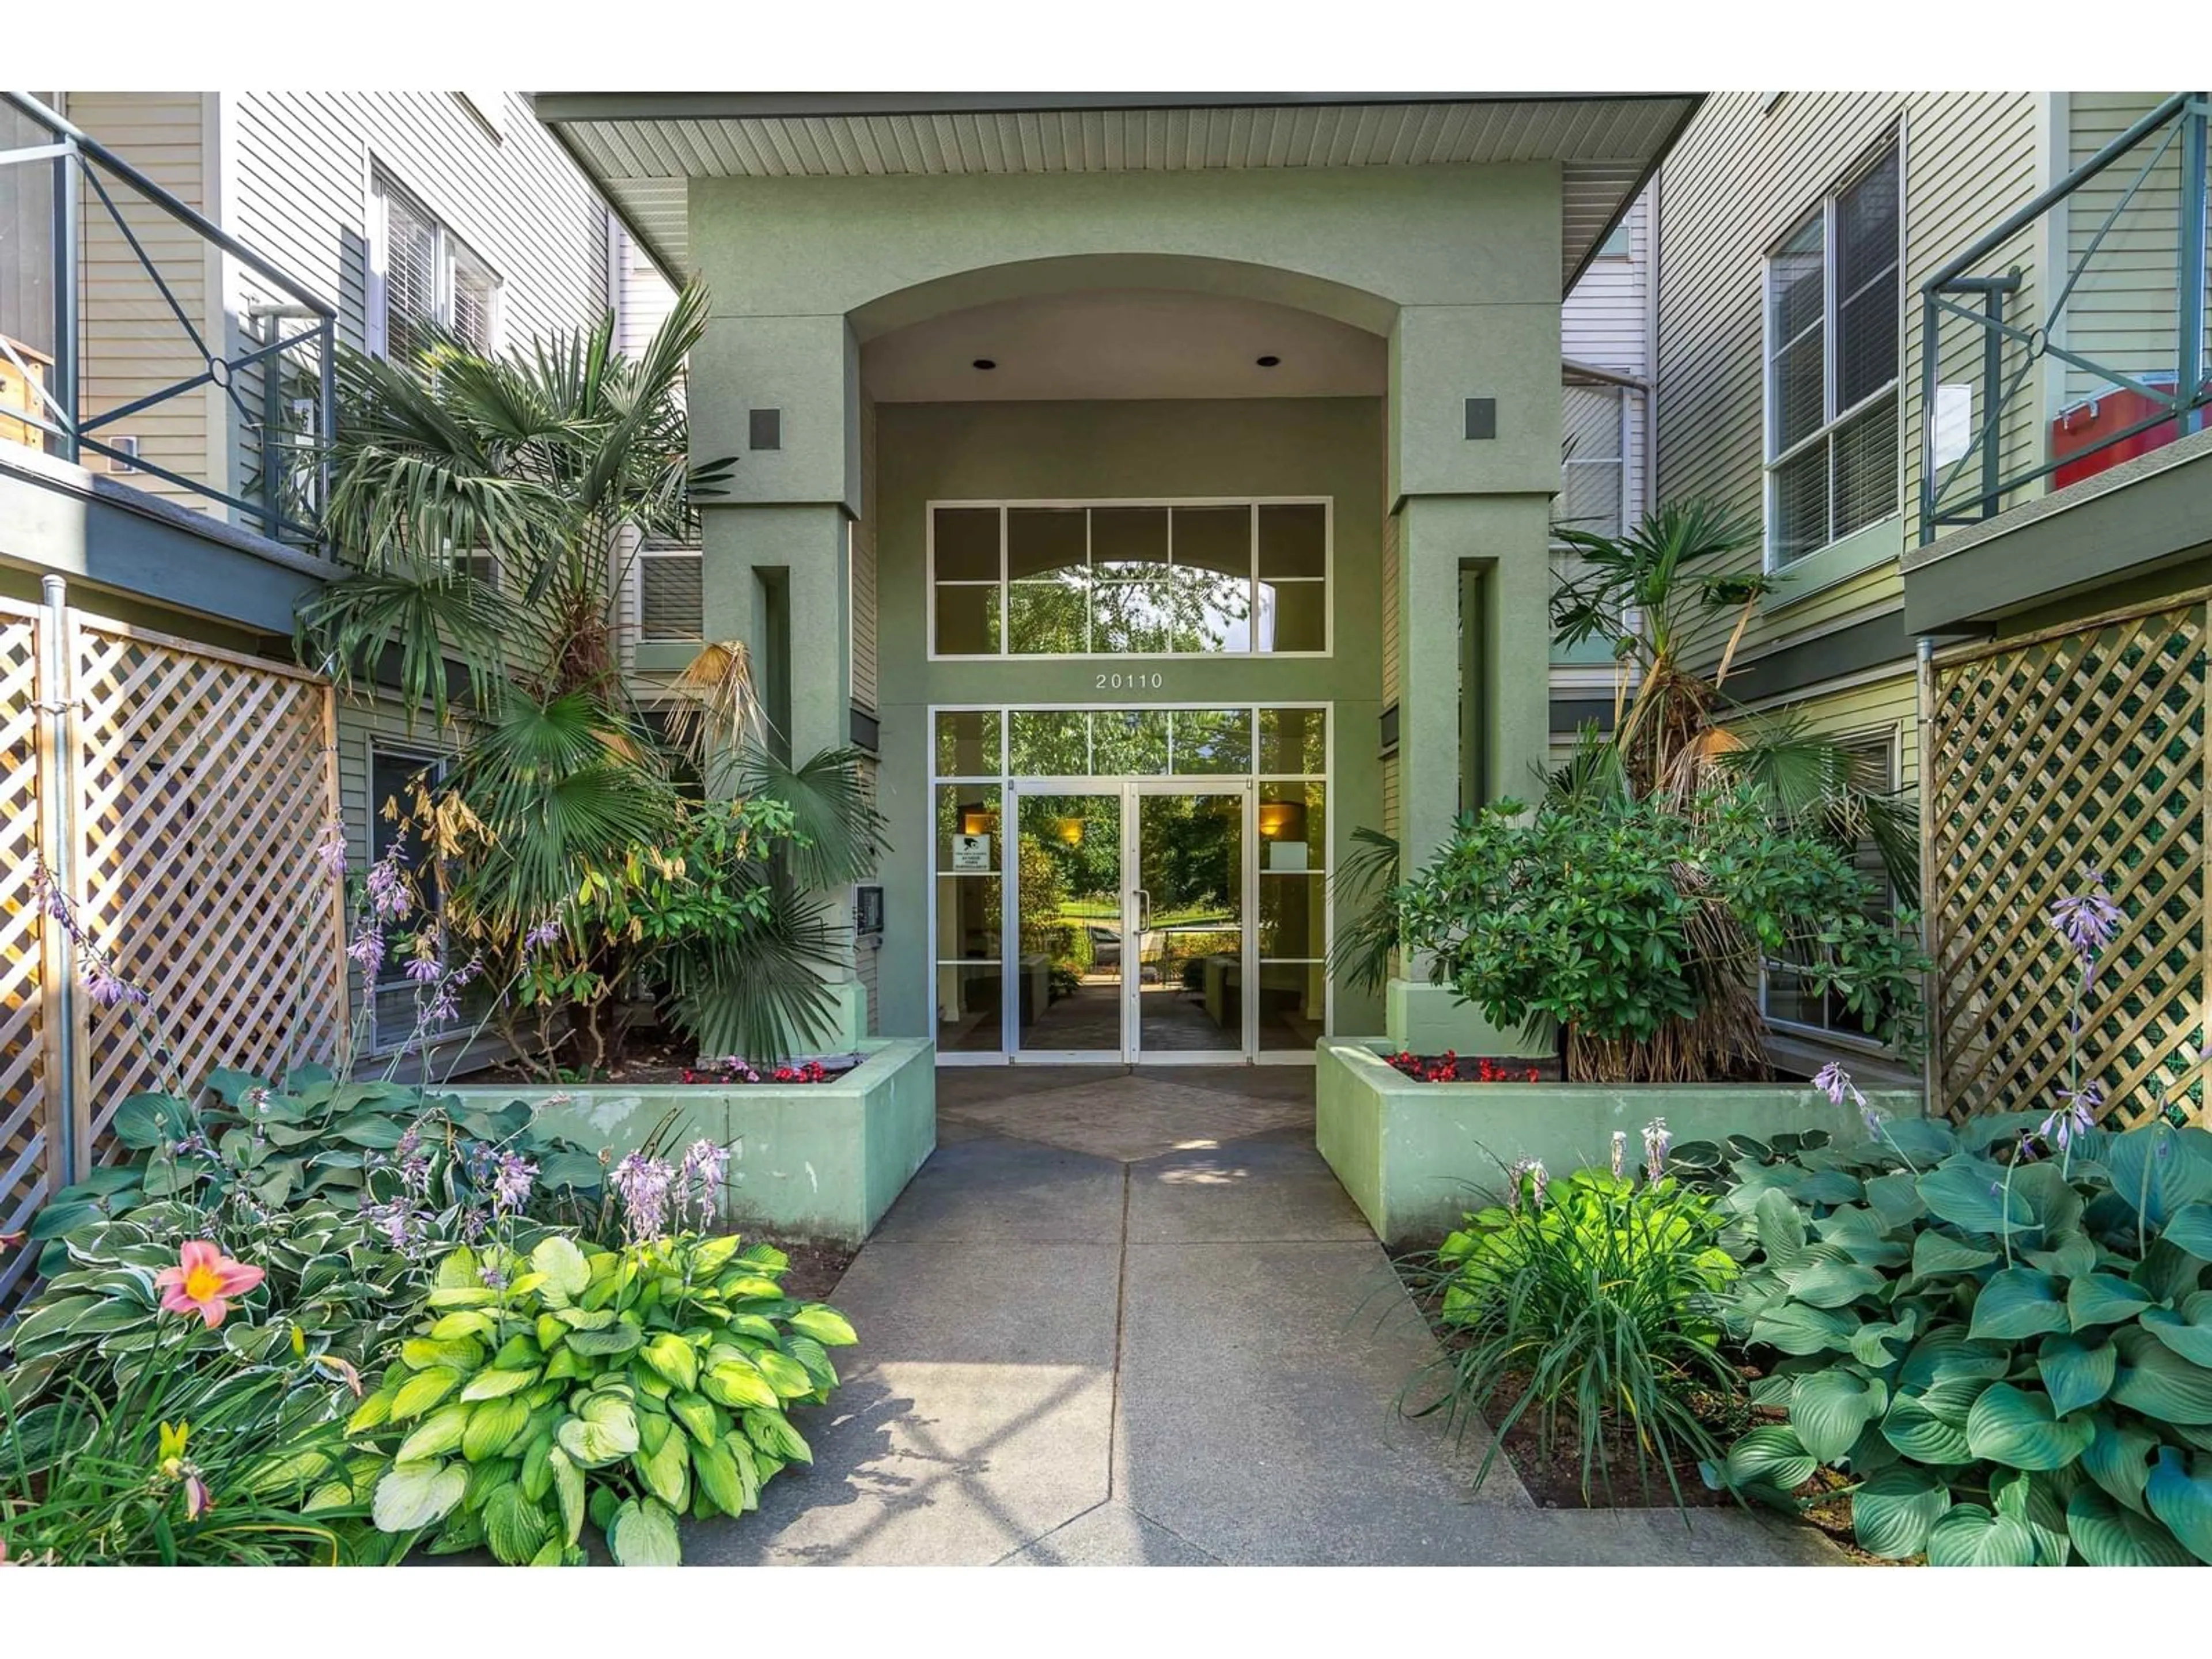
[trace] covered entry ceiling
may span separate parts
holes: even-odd
[[[880,404],[990,400],[1380,397],[1387,391],[1387,344],[1379,336],[1293,307],[1200,293],[1125,289],[1032,295],[949,313],[870,341],[862,351],[862,377],[872,397]]]
[[[533,94],[536,112],[606,194],[667,272],[689,269],[687,194],[690,178],[1106,172],[1559,161],[1562,167],[1562,293],[1565,292],[1699,105],[1703,94],[987,93],[564,93]]]

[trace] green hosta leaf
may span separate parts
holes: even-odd
[[[469,1483],[466,1469],[456,1465],[432,1462],[395,1462],[377,1483],[372,1504],[372,1517],[378,1530],[392,1533],[416,1530],[442,1520],[464,1498]]]
[[[1978,1247],[1931,1229],[1923,1229],[1915,1237],[1912,1256],[1912,1274],[1917,1279],[1946,1273],[1974,1271],[2001,1260],[1999,1252]]]
[[[563,1537],[572,1546],[578,1542],[586,1513],[586,1482],[583,1474],[564,1452],[556,1447],[549,1454],[548,1463],[551,1476],[553,1490],[561,1515]]]
[[[765,1349],[753,1356],[754,1361],[781,1399],[798,1398],[814,1392],[816,1385],[803,1366],[781,1352]]]
[[[412,1462],[437,1458],[461,1445],[471,1413],[469,1406],[457,1402],[442,1407],[428,1415],[403,1442],[394,1455],[394,1462]]]
[[[550,1426],[534,1426],[526,1421],[524,1431],[514,1437],[520,1440],[526,1432],[529,1437],[524,1447],[520,1482],[526,1494],[534,1501],[542,1500],[551,1487],[550,1458],[554,1447]]]
[[[489,1337],[497,1327],[492,1316],[481,1310],[461,1310],[445,1315],[434,1323],[428,1334],[431,1340],[441,1342],[458,1341],[465,1339]]]
[[[2198,1291],[2188,1297],[2179,1311],[2154,1308],[2142,1313],[2138,1322],[2168,1348],[2197,1365],[2212,1367],[2212,1291]]]
[[[2033,1225],[2033,1214],[2024,1196],[2006,1191],[2005,1170],[1987,1160],[1960,1153],[1919,1177],[1917,1188],[1933,1215],[1972,1232],[2000,1237],[2008,1231],[2017,1233]]]
[[[180,1139],[194,1127],[195,1115],[185,1103],[172,1096],[158,1093],[137,1093],[126,1097],[116,1109],[109,1122],[109,1132],[125,1146],[135,1151],[145,1151]]]
[[[2087,1562],[2096,1566],[2186,1566],[2193,1564],[2190,1553],[2159,1522],[2117,1506],[2102,1492],[2085,1487],[2071,1494],[2066,1510],[2069,1535]]]
[[[2037,1559],[2034,1535],[2027,1524],[2009,1516],[1996,1515],[1979,1504],[1954,1504],[1931,1526],[1928,1540],[1927,1558],[1930,1566],[2032,1566]]]
[[[692,1454],[692,1468],[701,1492],[721,1513],[733,1516],[744,1512],[746,1489],[733,1457],[726,1447],[717,1443],[698,1447]]]
[[[1805,1451],[1822,1462],[1833,1462],[1847,1455],[1867,1424],[1881,1417],[1887,1402],[1887,1389],[1879,1379],[1865,1378],[1841,1367],[1802,1378],[1790,1407],[1789,1420]]]
[[[1803,1356],[1847,1348],[1861,1322],[1854,1314],[1814,1308],[1793,1300],[1765,1310],[1753,1322],[1752,1338],[1786,1354]]]
[[[625,1354],[639,1348],[645,1339],[639,1327],[625,1322],[617,1322],[603,1330],[569,1332],[565,1344],[572,1352],[586,1356],[605,1357]]]
[[[1794,1299],[1814,1308],[1827,1310],[1839,1308],[1880,1291],[1887,1282],[1882,1274],[1872,1268],[1850,1262],[1812,1259],[1782,1273],[1783,1280]]]
[[[606,1170],[595,1157],[581,1152],[555,1152],[538,1159],[538,1184],[550,1188],[568,1188],[592,1189],[603,1184]]]
[[[690,1442],[682,1434],[668,1433],[657,1449],[639,1451],[630,1461],[648,1491],[678,1512],[687,1507],[690,1498]]]
[[[698,1354],[689,1341],[672,1333],[662,1333],[645,1345],[640,1358],[673,1388],[689,1392],[696,1388],[698,1368]]]
[[[419,1371],[434,1366],[447,1366],[465,1372],[472,1370],[484,1359],[483,1346],[471,1337],[446,1341],[428,1338],[414,1338],[402,1343],[401,1358],[408,1366]]]
[[[2168,1220],[2162,1232],[2163,1239],[2201,1261],[2212,1262],[2212,1203],[2197,1202],[2182,1206]]]
[[[775,1407],[781,1398],[765,1376],[750,1363],[726,1361],[710,1367],[702,1382],[702,1389],[710,1400],[732,1408]]]
[[[1970,1338],[1979,1340],[2009,1340],[2068,1329],[2068,1308],[2059,1298],[2056,1284],[2049,1275],[2029,1268],[2013,1267],[1997,1272],[1983,1285],[1974,1304]]]
[[[2046,1395],[1999,1382],[1982,1392],[1971,1407],[1966,1424],[1967,1444],[1973,1455],[2021,1470],[2054,1470],[2072,1463],[2087,1448],[2094,1431],[2087,1419],[2058,1419]]]
[[[2078,1331],[2092,1327],[2124,1323],[2154,1304],[2154,1299],[2147,1296],[2135,1285],[2108,1273],[2094,1273],[2074,1279],[2068,1288],[2067,1308],[2072,1330]]]
[[[489,1495],[482,1512],[486,1541],[494,1556],[509,1566],[529,1563],[555,1534],[553,1521],[541,1507],[526,1498],[518,1486],[508,1485],[497,1489]]]
[[[1855,1540],[1869,1553],[1885,1559],[1904,1559],[1926,1551],[1930,1531],[1953,1505],[1949,1488],[1936,1474],[1914,1465],[1899,1464],[1873,1475],[1856,1489],[1850,1500]]]
[[[462,1390],[461,1400],[467,1401],[490,1401],[516,1393],[539,1380],[538,1369],[495,1369],[483,1371],[471,1379]]]
[[[1962,1328],[1946,1324],[1929,1330],[1909,1352],[1894,1385],[1899,1390],[1920,1391],[1943,1382],[1967,1378],[1991,1381],[2003,1378],[2010,1366],[2005,1350],[1971,1340]]]
[[[786,1462],[812,1462],[811,1449],[781,1411],[750,1409],[742,1412],[741,1419],[745,1434],[757,1449]]]
[[[2114,1403],[2138,1411],[2155,1421],[2196,1425],[2212,1424],[2212,1370],[2192,1364],[2140,1327],[2130,1327],[2115,1333],[2113,1342],[2119,1351],[2118,1375],[2110,1396]]]
[[[1849,1346],[1854,1358],[1872,1369],[1883,1369],[1895,1362],[1899,1356],[1890,1345],[1909,1342],[1919,1328],[1920,1316],[1918,1309],[1908,1305],[1900,1310],[1897,1320],[1864,1324],[1851,1337]]]
[[[461,1384],[463,1373],[447,1367],[438,1367],[416,1374],[402,1384],[394,1396],[389,1415],[392,1422],[406,1422],[442,1401]]]
[[[623,1502],[607,1528],[608,1548],[618,1565],[624,1566],[675,1566],[682,1564],[675,1512],[655,1498]]]
[[[1816,1171],[1793,1188],[1791,1195],[1802,1204],[1844,1205],[1857,1202],[1863,1196],[1863,1185],[1854,1177],[1840,1170],[1824,1170]]]
[[[2093,1273],[2098,1262],[2098,1249],[2094,1241],[2079,1229],[2069,1229],[2051,1237],[2050,1249],[2022,1252],[2023,1258],[2034,1267],[2063,1279],[2078,1279]]]
[[[562,1422],[556,1436],[560,1447],[579,1468],[600,1468],[636,1452],[641,1441],[635,1411],[625,1402],[596,1395],[586,1404],[586,1414]]]
[[[702,1444],[712,1443],[719,1438],[720,1432],[713,1404],[702,1395],[687,1392],[673,1394],[668,1402],[669,1412],[698,1443]]]
[[[1803,1212],[1789,1193],[1771,1189],[1759,1197],[1754,1212],[1759,1243],[1769,1266],[1779,1271],[1796,1267],[1803,1260],[1807,1246],[1806,1222]]]
[[[786,1338],[786,1347],[792,1358],[799,1363],[819,1391],[826,1392],[836,1387],[839,1378],[834,1365],[823,1345],[810,1337],[794,1334]]]
[[[2108,1495],[2133,1511],[2143,1511],[2148,1472],[2147,1461],[2160,1443],[2157,1436],[2136,1421],[2100,1412],[2093,1416],[2094,1437],[2081,1459],[2084,1473]]]
[[[578,1331],[599,1331],[613,1326],[620,1316],[614,1309],[589,1310],[572,1307],[561,1309],[545,1317],[559,1327]]]
[[[2039,1376],[2050,1395],[2054,1412],[2063,1416],[2099,1402],[2109,1393],[2117,1375],[2118,1351],[2108,1344],[2091,1347],[2071,1335],[2051,1335],[2039,1347],[2037,1363]]]
[[[1947,1124],[1923,1118],[1895,1117],[1884,1121],[1882,1139],[1923,1170],[1958,1150],[1958,1137]]]
[[[849,1322],[841,1314],[823,1304],[810,1304],[801,1307],[788,1317],[787,1323],[791,1328],[827,1346],[849,1346],[857,1342],[858,1338]]]
[[[1902,1172],[1883,1175],[1864,1182],[1865,1200],[1889,1231],[1901,1229],[1926,1212],[1926,1207],[1917,1189],[1917,1176]]]
[[[459,1443],[465,1459],[473,1464],[505,1453],[528,1422],[531,1413],[526,1401],[515,1396],[484,1401],[469,1409],[468,1423]]]
[[[1820,1460],[1808,1449],[1792,1426],[1765,1425],[1749,1430],[1729,1448],[1724,1466],[1729,1484],[1738,1486],[1766,1486],[1788,1493],[1813,1477]],[[1800,1382],[1799,1395],[1816,1377],[1807,1377]]]
[[[2045,1473],[1993,1473],[1989,1487],[1997,1513],[2027,1524],[2035,1542],[2039,1565],[2062,1567],[2069,1564],[2073,1549],[2067,1534],[2063,1505],[2065,1493],[2073,1488],[2070,1478],[2061,1486],[2062,1477]]]
[[[2146,1494],[2152,1512],[2199,1561],[2212,1565],[2212,1474],[2195,1472],[2200,1468],[2212,1469],[2212,1463],[2203,1458],[2193,1460],[2190,1469],[2185,1470],[2181,1453],[2169,1446],[2159,1449],[2156,1465],[2150,1473]]]
[[[1963,1463],[1972,1460],[1963,1427],[1945,1422],[1914,1397],[1901,1395],[1893,1400],[1881,1422],[1881,1434],[1900,1453],[1917,1462],[1938,1466]]]
[[[562,1235],[554,1234],[539,1242],[530,1255],[533,1270],[546,1276],[539,1292],[549,1306],[564,1306],[582,1296],[590,1284],[591,1270],[583,1252],[572,1240]]]
[[[388,1423],[396,1391],[380,1389],[366,1397],[347,1421],[344,1432],[349,1439]]]
[[[2212,1132],[2155,1124],[2109,1138],[2101,1160],[2110,1177],[2113,1192],[2158,1231],[2191,1206],[2212,1202]]]

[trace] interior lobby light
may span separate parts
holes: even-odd
[[[961,834],[969,836],[979,836],[990,833],[994,816],[988,807],[981,805],[963,805],[960,810]]]
[[[1302,830],[1304,809],[1298,803],[1287,801],[1265,801],[1259,804],[1257,809],[1257,826],[1261,837],[1271,840],[1283,839]]]

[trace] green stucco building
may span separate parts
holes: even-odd
[[[1620,218],[1697,100],[1692,96],[574,94],[539,94],[536,108],[669,273],[707,285],[714,320],[691,367],[695,453],[738,457],[734,482],[702,514],[703,634],[750,646],[774,720],[795,757],[850,743],[869,752],[891,844],[876,894],[861,895],[850,975],[869,1030],[935,1039],[944,1059],[1309,1060],[1319,1036],[1382,1030],[1384,1000],[1329,981],[1330,878],[1370,825],[1425,854],[1464,805],[1528,790],[1550,743],[1547,530],[1562,478],[1560,298]]]

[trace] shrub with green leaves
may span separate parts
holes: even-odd
[[[1458,1424],[1494,1419],[1496,1432],[1476,1478],[1486,1479],[1507,1431],[1533,1412],[1540,1443],[1547,1450],[1564,1436],[1577,1448],[1585,1501],[1595,1482],[1613,1493],[1619,1444],[1630,1445],[1638,1487],[1649,1500],[1655,1465],[1679,1503],[1678,1466],[1717,1450],[1698,1410],[1739,1398],[1741,1383],[1719,1350],[1718,1294],[1736,1274],[1736,1262],[1717,1245],[1721,1219],[1711,1200],[1664,1173],[1663,1125],[1655,1125],[1653,1181],[1623,1171],[1618,1141],[1613,1170],[1586,1169],[1551,1184],[1540,1163],[1513,1166],[1504,1203],[1470,1213],[1431,1257],[1410,1264],[1413,1286],[1438,1295],[1445,1392],[1433,1406]],[[1495,1420],[1488,1409],[1517,1388],[1519,1396]]]
[[[1839,1147],[1809,1134],[1786,1157],[1744,1139],[1733,1143],[1723,1209],[1747,1267],[1729,1300],[1731,1329],[1780,1358],[1753,1395],[1787,1419],[1751,1429],[1707,1473],[1708,1480],[1781,1504],[1823,1464],[1847,1472],[1856,1541],[1873,1555],[1948,1565],[2184,1565],[2212,1560],[2212,1133],[2164,1121],[2111,1134],[2071,1109],[2046,1118],[2009,1115],[1972,1121],[1963,1135],[1936,1121],[1877,1120],[1875,1142]]]
[[[427,1320],[352,1419],[348,1431],[379,1449],[376,1467],[318,1493],[309,1509],[370,1500],[377,1527],[394,1534],[426,1533],[434,1553],[485,1547],[507,1564],[580,1564],[586,1519],[603,1530],[610,1553],[622,1565],[674,1565],[680,1516],[734,1516],[757,1507],[762,1486],[793,1462],[811,1462],[811,1452],[787,1413],[794,1406],[825,1401],[838,1379],[826,1349],[856,1340],[846,1319],[825,1305],[788,1298],[779,1284],[788,1258],[772,1247],[684,1235],[592,1252],[558,1235],[540,1241],[526,1256],[499,1246],[455,1250],[441,1261]]]

